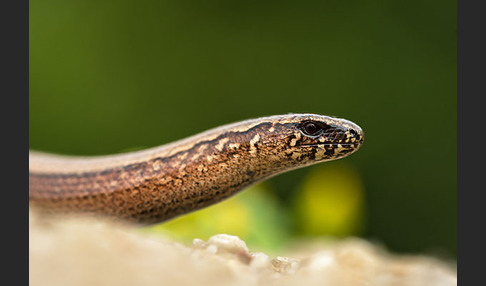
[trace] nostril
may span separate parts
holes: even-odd
[[[357,133],[354,129],[350,129],[349,131],[352,136],[356,136],[357,134]]]

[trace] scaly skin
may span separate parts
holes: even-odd
[[[29,151],[29,203],[35,208],[50,212],[70,212],[102,215],[145,224],[156,223],[188,213],[221,201],[255,183],[284,172],[320,162],[338,159],[349,155],[359,149],[364,139],[364,135],[360,127],[347,120],[312,114],[287,114],[248,120],[227,125],[169,144],[145,150],[122,154],[92,157],[73,157],[47,154]]]

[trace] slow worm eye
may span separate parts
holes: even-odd
[[[309,123],[305,123],[303,127],[305,133],[312,136],[317,135],[322,129],[320,126],[312,122],[307,122]]]
[[[307,123],[305,126],[306,131],[311,134],[315,133],[317,131],[318,127],[313,123]]]

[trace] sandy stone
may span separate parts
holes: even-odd
[[[31,213],[29,220],[29,278],[31,286],[42,285],[58,286],[99,285],[217,285],[334,285],[347,286],[358,285],[429,286],[439,285],[444,286],[457,285],[456,266],[427,256],[401,256],[388,253],[380,247],[360,239],[351,239],[333,242],[311,248],[304,248],[272,258],[263,252],[250,252],[245,242],[235,236],[224,234],[215,235],[207,241],[194,239],[192,246],[187,246],[155,236],[141,234],[136,228],[93,219],[69,218],[48,219]]]

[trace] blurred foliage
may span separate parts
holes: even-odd
[[[223,202],[193,213],[177,218],[166,223],[143,228],[142,232],[154,232],[163,234],[188,244],[196,237],[205,240],[217,233],[229,233],[237,236],[244,240],[253,251],[259,250],[269,253],[283,249],[287,246],[297,237],[309,237],[322,235],[343,237],[358,234],[362,231],[364,218],[363,205],[363,187],[360,177],[356,170],[348,164],[341,163],[336,166],[324,166],[315,168],[305,176],[303,183],[294,193],[295,197],[293,207],[287,208],[283,207],[268,183],[261,183]]]
[[[318,235],[347,236],[360,234],[364,228],[365,214],[363,210],[364,206],[364,187],[356,170],[347,164],[343,163],[334,166],[324,165],[318,166],[308,173],[304,180],[302,185],[295,194],[294,202],[295,215],[298,220],[296,226],[300,235]]]
[[[215,234],[226,233],[236,235],[245,241],[252,251],[264,251],[267,253],[278,250],[286,246],[291,236],[288,216],[267,184],[261,183],[223,202],[184,216],[177,218],[166,223],[156,225],[144,228],[143,231],[152,232],[159,232],[185,243],[190,243],[195,238],[206,240]]]
[[[358,123],[366,133],[365,143],[359,152],[342,160],[359,174],[361,187],[350,191],[345,183],[333,185],[344,193],[320,186],[316,166],[290,172],[267,181],[274,191],[275,199],[289,217],[289,224],[275,225],[283,233],[289,232],[291,236],[316,234],[357,235],[381,241],[393,251],[412,252],[442,251],[455,257],[457,251],[456,162],[457,149],[456,98],[456,1],[236,1],[232,0],[186,1],[165,0],[155,1],[85,1],[31,0],[30,4],[29,131],[31,149],[73,154],[104,154],[170,142],[225,123],[259,116],[292,112],[309,112],[343,117]],[[312,225],[300,229],[297,222],[308,215],[292,213],[296,199],[307,201],[313,193],[317,202],[326,198],[348,210],[350,218],[363,202],[363,221],[358,228],[331,228],[331,217],[303,221]],[[265,230],[271,223],[262,219],[261,224],[249,226],[246,219],[215,230],[228,233],[236,227]],[[327,163],[322,172],[345,172],[336,161]],[[248,205],[248,214],[258,211]],[[358,203],[354,196],[365,196]]]

